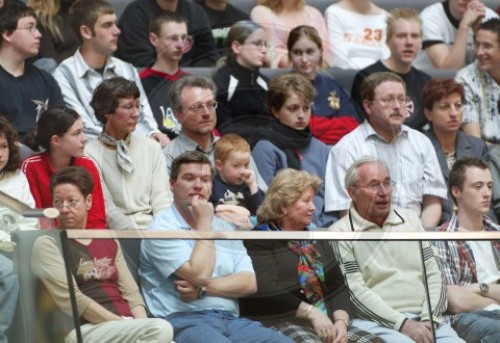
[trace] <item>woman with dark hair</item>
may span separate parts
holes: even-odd
[[[159,144],[150,139],[134,133],[141,114],[140,92],[135,82],[122,77],[115,77],[104,80],[95,90],[90,104],[94,111],[96,118],[104,125],[97,139],[90,142],[86,148],[86,156],[90,157],[96,164],[103,183],[103,189],[106,205],[107,218],[109,227],[115,229],[146,229],[156,213],[168,207],[172,203],[167,183],[168,179],[166,161]]]
[[[71,166],[80,166],[86,169],[92,176],[94,180],[94,188],[92,194],[92,206],[89,212],[87,228],[106,228],[106,215],[103,192],[98,171],[93,161],[83,155],[87,139],[83,130],[83,123],[78,113],[71,109],[63,107],[53,107],[42,113],[37,124],[37,129],[26,137],[26,142],[34,151],[38,151],[40,146],[46,151],[35,154],[23,161],[22,170],[28,179],[31,190],[38,208],[52,207],[52,197],[50,191],[50,178],[57,170]]]
[[[289,57],[294,71],[300,74],[311,81],[316,91],[311,110],[312,114],[310,124],[310,128],[313,135],[325,144],[332,145],[336,144],[342,137],[357,127],[361,119],[357,113],[355,108],[351,101],[349,93],[339,81],[322,70],[325,66],[324,57],[323,41],[314,27],[303,25],[291,30],[288,39],[287,45]]]
[[[349,295],[340,266],[331,247],[327,241],[248,240],[244,242],[252,261],[256,275],[258,293],[249,297],[240,299],[241,315],[260,321],[297,342],[320,343],[369,342],[381,342],[383,341],[350,325],[350,318],[352,311]],[[255,230],[264,231],[307,231],[312,219],[315,207],[313,201],[314,195],[321,189],[321,179],[304,171],[285,169],[278,173],[269,187],[263,202],[257,213],[258,225]]]
[[[264,103],[267,89],[268,79],[259,72],[264,63],[268,47],[266,33],[262,27],[251,21],[245,20],[233,24],[227,36],[226,43],[228,52],[226,57],[222,57],[221,66],[215,73],[213,79],[217,88],[217,125],[218,129],[225,121],[238,116],[253,115],[260,115],[266,112]]]
[[[259,172],[265,182],[270,184],[280,169],[290,168],[307,171],[319,177],[324,182],[329,149],[325,144],[313,137],[309,128],[309,123],[311,115],[311,107],[315,92],[312,83],[298,73],[290,73],[273,78],[270,83],[266,101],[268,109],[273,118],[270,125],[271,129],[257,131],[258,140],[252,151],[252,156]],[[323,186],[313,199],[316,209],[313,219],[314,224],[320,227],[327,227],[333,222],[334,217],[324,212],[324,190]]]
[[[489,160],[488,149],[486,143],[481,139],[463,133],[460,129],[462,125],[463,119],[464,90],[463,85],[450,78],[436,78],[429,81],[422,91],[422,103],[424,114],[431,125],[431,129],[424,133],[430,139],[435,149],[442,173],[446,183],[448,186],[448,180],[449,172],[456,160],[466,156]],[[447,221],[451,216],[453,212],[453,202],[450,194],[448,194],[448,199],[443,201],[441,218],[440,223]],[[492,211],[489,218],[496,218]]]

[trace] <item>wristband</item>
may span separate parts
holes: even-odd
[[[315,306],[311,305],[310,306],[306,312],[305,317],[307,320],[309,316],[309,315],[314,307]]]

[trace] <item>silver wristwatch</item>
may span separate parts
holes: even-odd
[[[489,289],[489,285],[486,283],[480,283],[479,285],[480,293],[478,294],[482,295],[486,295],[488,293]]]

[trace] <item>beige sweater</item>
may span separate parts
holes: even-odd
[[[165,158],[158,143],[150,139],[135,135],[132,135],[128,149],[136,169],[131,175],[121,170],[117,162],[117,151],[96,140],[91,141],[86,147],[85,152],[87,156],[94,160],[99,171],[104,194],[108,227],[112,229],[146,229],[155,214],[170,206],[172,199],[169,189],[167,171]]]

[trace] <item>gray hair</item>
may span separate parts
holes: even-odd
[[[187,87],[196,87],[204,89],[208,89],[212,91],[215,98],[217,91],[215,84],[211,78],[203,76],[193,75],[189,75],[180,78],[172,85],[169,91],[170,105],[173,111],[178,111],[182,110],[181,95],[182,91]]]
[[[344,183],[345,189],[347,189],[350,187],[356,186],[359,181],[358,167],[362,166],[366,164],[380,164],[389,174],[389,169],[385,161],[375,158],[371,156],[363,156],[352,163],[346,172]]]

